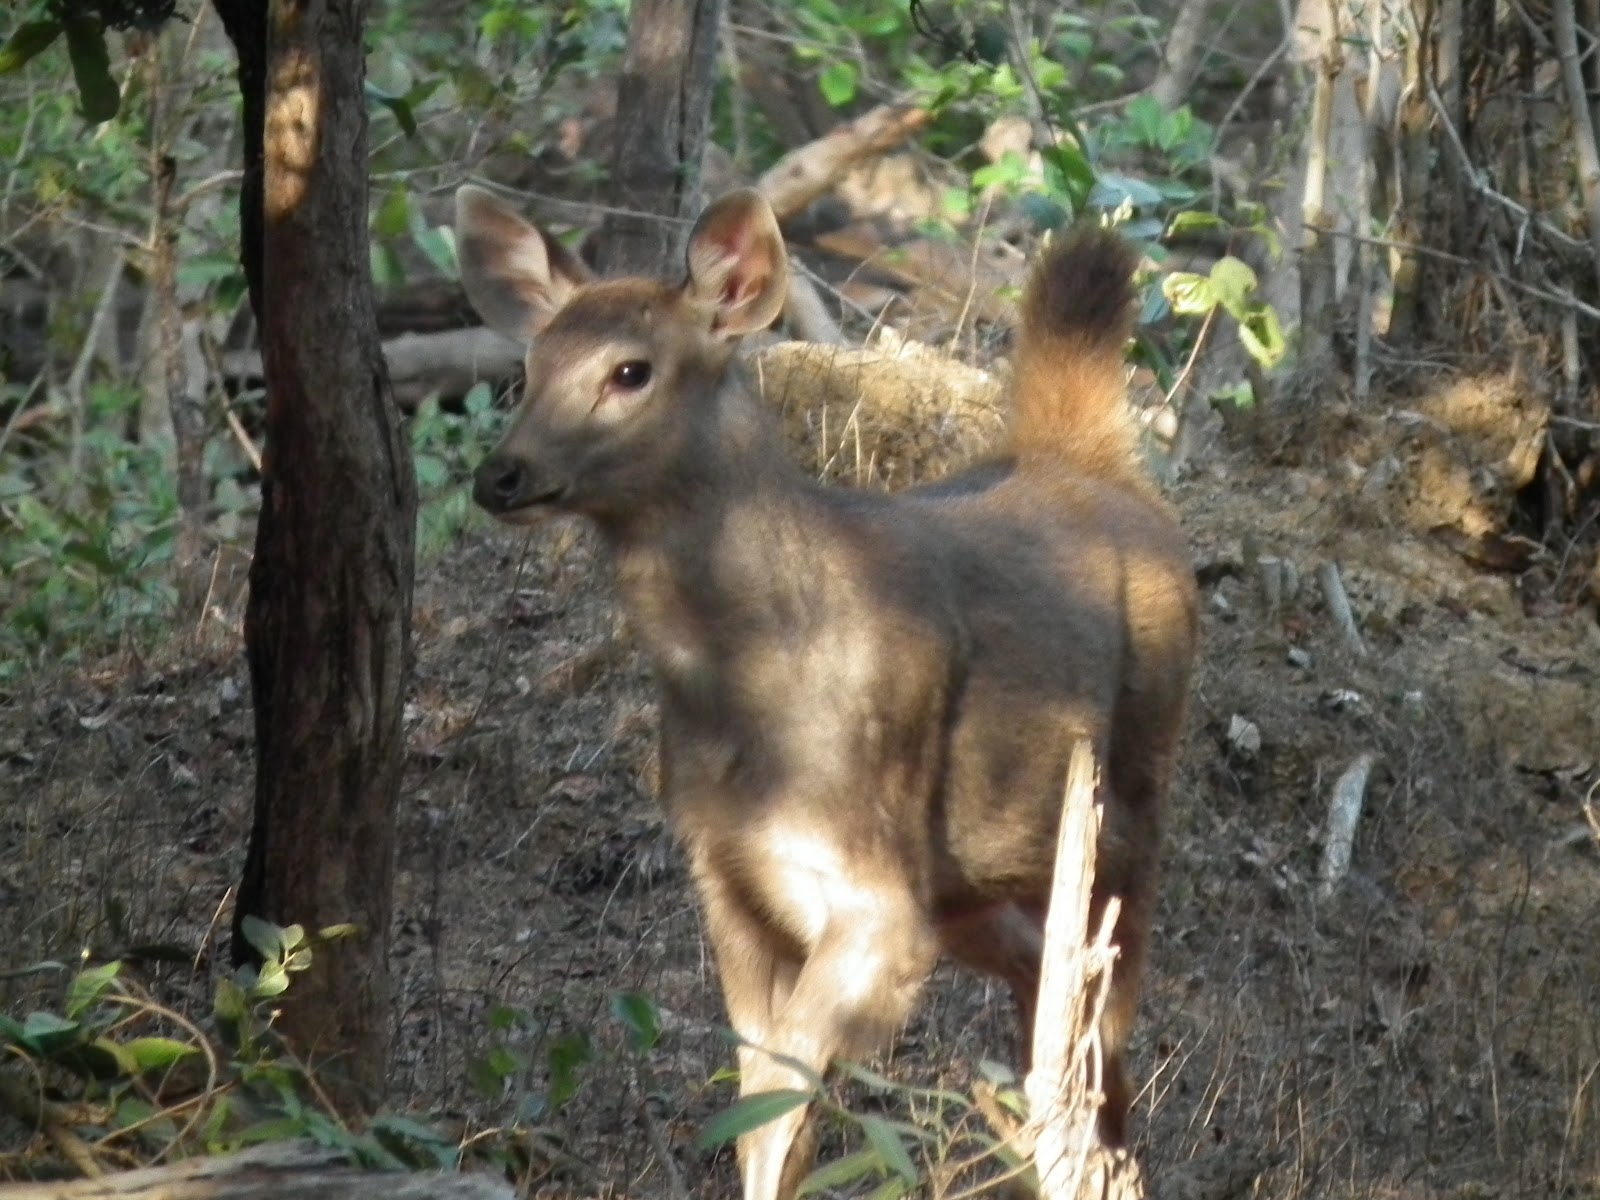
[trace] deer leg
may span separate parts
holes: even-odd
[[[1121,906],[1113,932],[1113,943],[1118,949],[1100,1025],[1102,1068],[1101,1089],[1104,1097],[1099,1113],[1099,1140],[1112,1149],[1126,1148],[1128,1141],[1127,1126],[1134,1094],[1126,1065],[1126,1049],[1135,1014],[1149,938],[1152,898],[1137,890],[1121,897]],[[1091,899],[1090,928],[1098,928],[1106,897],[1097,883]]]
[[[748,1071],[755,1048],[766,1044],[772,1036],[776,1015],[784,1009],[800,971],[800,962],[770,926],[751,912],[747,904],[713,874],[701,872],[698,881],[707,933],[712,945],[730,1024],[741,1040],[738,1052],[741,1073]]]
[[[940,930],[948,953],[965,965],[999,977],[1008,984],[1014,996],[1020,1022],[1023,1071],[1030,1070],[1043,941],[1043,921],[1034,909],[1008,905],[977,916],[943,923]],[[1148,937],[1149,914],[1141,905],[1142,895],[1125,896],[1112,939],[1119,950],[1100,1024],[1102,1055],[1100,1089],[1103,1096],[1098,1119],[1100,1140],[1108,1147],[1121,1148],[1127,1145],[1127,1126],[1133,1095],[1125,1063],[1126,1046],[1133,1022]],[[1098,929],[1107,894],[1097,883],[1091,898],[1090,929]]]
[[[1034,916],[1013,904],[1007,904],[970,916],[941,922],[940,931],[946,951],[958,962],[999,978],[1008,985],[1016,1004],[1021,1034],[1019,1045],[1025,1069],[1029,1060],[1040,976],[1043,939],[1042,925]]]
[[[772,1040],[777,1014],[784,1009],[794,989],[802,965],[784,941],[710,870],[696,871],[707,933],[713,948],[729,1021],[740,1040],[737,1052],[741,1081],[750,1079],[757,1061],[767,1056],[761,1048]],[[802,1168],[811,1155],[807,1128],[797,1132],[798,1145],[793,1156]],[[747,1153],[747,1139],[741,1139],[738,1150],[742,1172]],[[798,1183],[799,1175],[789,1183],[789,1194]],[[741,1083],[741,1095],[753,1090]]]
[[[833,906],[826,925],[800,971],[792,991],[760,1053],[746,1059],[741,1078],[741,1095],[786,1088],[810,1089],[806,1070],[819,1075],[836,1056],[863,1057],[880,1048],[909,1015],[916,998],[937,960],[939,948],[937,936],[909,894],[892,896],[879,893],[855,897],[867,902]],[[744,1200],[790,1200],[808,1162],[797,1144],[806,1125],[806,1108],[796,1109],[744,1136],[740,1144]]]

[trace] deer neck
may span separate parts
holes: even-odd
[[[772,611],[774,598],[794,591],[797,564],[793,550],[815,536],[820,510],[819,489],[794,466],[775,426],[747,390],[730,387],[701,437],[694,438],[668,494],[621,520],[601,524],[615,557],[620,591],[631,622],[664,679],[701,676],[737,653],[740,638]]]

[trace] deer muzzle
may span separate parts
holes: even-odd
[[[491,514],[500,518],[513,520],[531,509],[547,508],[559,504],[569,490],[567,483],[541,472],[525,459],[508,454],[494,454],[480,464],[474,475],[473,499],[478,505]]]

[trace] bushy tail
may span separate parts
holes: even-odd
[[[1011,428],[1012,449],[1024,470],[1030,464],[1065,463],[1087,474],[1143,481],[1136,429],[1127,405],[1124,351],[1134,317],[1136,252],[1122,237],[1110,231],[1087,226],[1058,236],[1034,270],[1023,301],[1019,341],[1014,361],[1014,395]]]

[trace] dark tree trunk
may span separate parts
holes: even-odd
[[[716,67],[716,47],[724,0],[634,0],[625,58],[618,84],[616,156],[613,165],[612,198],[620,212],[606,218],[601,244],[601,268],[607,273],[670,275],[680,272],[688,224],[700,209],[700,171],[707,133]]]
[[[246,134],[242,256],[261,330],[267,405],[262,503],[245,628],[256,720],[257,774],[254,821],[234,922],[234,959],[253,956],[239,931],[246,914],[310,929],[353,921],[363,934],[318,950],[313,969],[294,980],[280,1027],[299,1051],[320,1062],[339,1056],[321,1078],[343,1082],[341,1098],[365,1108],[381,1098],[388,1037],[387,957],[393,880],[394,818],[403,756],[402,703],[408,669],[415,499],[412,469],[381,355],[368,267],[367,124],[363,92],[365,0],[272,0],[269,24],[265,0],[215,0],[239,54]]]

